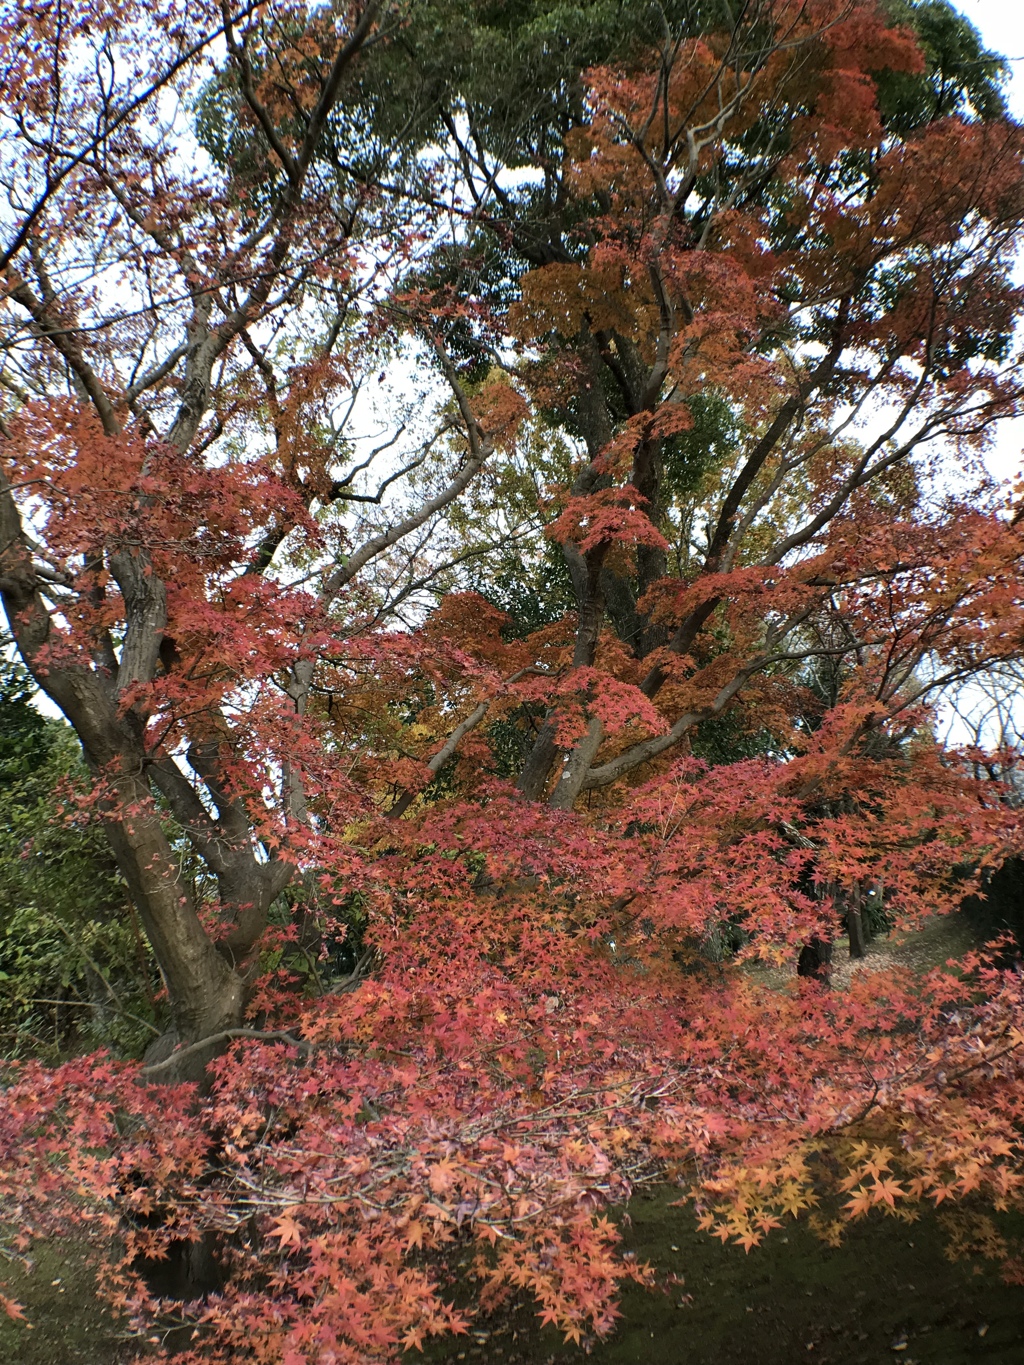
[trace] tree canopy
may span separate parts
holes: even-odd
[[[163,980],[163,1034],[142,1058],[41,1059],[6,1068],[0,1122],[0,1189],[31,1235],[74,1218],[119,1249],[110,1291],[144,1323],[164,1313],[145,1269],[173,1248],[202,1247],[218,1260],[216,1297],[176,1309],[198,1328],[185,1360],[373,1361],[467,1324],[442,1291],[443,1255],[468,1243],[482,1309],[524,1290],[571,1339],[613,1328],[617,1285],[644,1270],[620,1256],[608,1208],[655,1170],[680,1182],[706,1228],[746,1247],[828,1195],[846,1214],[984,1195],[1001,1208],[1024,1201],[1020,975],[977,953],[951,971],[862,975],[841,993],[820,979],[767,990],[763,973],[861,923],[867,904],[903,928],[956,905],[978,876],[1021,849],[1020,812],[995,768],[938,740],[934,712],[947,691],[1016,664],[1024,651],[1021,493],[991,479],[983,457],[1001,423],[1024,410],[1017,261],[1024,227],[1023,136],[1001,99],[1005,65],[942,0],[758,0],[754,3],[269,2],[259,6],[66,0],[1,16],[0,594],[23,669],[77,734],[90,778],[80,806],[105,838]],[[20,683],[5,701],[0,763],[28,764],[45,736]]]

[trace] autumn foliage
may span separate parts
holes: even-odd
[[[418,50],[415,5],[139,6],[15,6],[2,21],[5,124],[0,586],[14,643],[37,684],[77,731],[94,781],[86,812],[103,825],[164,979],[167,1031],[141,1063],[99,1056],[5,1066],[0,1111],[0,1199],[19,1246],[74,1225],[106,1253],[105,1286],[143,1335],[174,1321],[179,1361],[382,1362],[520,1294],[575,1341],[612,1331],[619,1285],[650,1273],[621,1254],[612,1210],[646,1179],[672,1179],[707,1231],[749,1249],[788,1218],[812,1213],[830,1238],[848,1217],[979,1198],[998,1209],[1024,1208],[1024,981],[996,952],[928,973],[858,972],[847,990],[783,978],[807,942],[831,942],[866,894],[902,929],[944,912],[1023,843],[1012,788],[935,738],[942,695],[1024,650],[1021,495],[991,480],[981,458],[998,423],[1024,406],[1013,263],[1024,225],[1021,128],[997,112],[894,103],[932,70],[915,29],[861,0],[762,0],[724,31],[717,12],[578,72],[557,144],[502,152],[469,95],[448,121],[432,112],[413,155],[395,151],[373,85],[394,51]],[[475,1309],[453,1308],[449,1269],[466,1261]],[[1007,1275],[1024,1280],[1019,1251],[988,1238]],[[160,1274],[203,1254],[207,1280]]]

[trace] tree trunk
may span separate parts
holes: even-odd
[[[242,977],[226,961],[204,929],[184,885],[177,862],[155,811],[147,789],[138,791],[133,809],[142,808],[140,814],[109,816],[105,822],[107,835],[155,955],[168,995],[173,1029],[155,1042],[145,1056],[148,1063],[165,1059],[178,1044],[191,1044],[242,1024],[246,991]],[[171,1068],[160,1078],[175,1081],[200,1079],[213,1050],[208,1054],[192,1053],[179,1072]],[[119,792],[121,809],[132,809]]]
[[[801,950],[797,967],[798,976],[812,979],[827,987],[831,978],[833,944],[815,935]]]
[[[553,719],[546,718],[540,730],[521,771],[517,784],[519,791],[529,800],[539,800],[542,795],[552,768],[560,752],[554,740],[555,728]]]
[[[847,921],[849,940],[849,952],[851,959],[860,959],[866,955],[866,936],[862,911],[862,890],[859,882],[854,882],[848,894],[847,903]]]

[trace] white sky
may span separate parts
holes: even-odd
[[[1010,59],[1011,80],[1006,92],[1011,112],[1018,120],[1024,121],[1024,3],[1020,0],[954,0],[956,6],[979,31],[988,49]],[[993,473],[1002,478],[1013,478],[1020,474],[1024,460],[1024,419],[1003,423],[996,445],[986,458]]]
[[[986,46],[991,50],[1010,59],[1013,79],[1008,92],[1011,109],[1018,119],[1024,118],[1024,9],[1019,0],[956,0],[956,6],[980,32]]]
[[[1024,3],[1020,0],[954,0],[955,5],[979,31],[986,48],[1010,60],[1011,79],[1005,91],[1011,114],[1024,122]],[[985,456],[992,473],[1003,479],[1020,477],[1024,460],[1024,419],[1001,423],[995,447]],[[973,686],[961,693],[960,704],[966,713],[975,712],[977,717],[988,715],[992,707],[992,699],[981,689]],[[940,733],[944,730],[947,743],[971,743],[972,735],[951,709],[946,706]],[[1019,709],[1011,701],[1007,705],[1019,722]],[[988,740],[998,742],[998,736],[990,724]]]

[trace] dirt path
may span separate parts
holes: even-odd
[[[865,958],[850,959],[848,938],[842,937],[834,941],[831,984],[833,989],[842,990],[848,986],[854,973],[876,971],[899,965],[920,973],[942,966],[951,958],[958,958],[977,945],[977,938],[967,917],[961,913],[933,917],[918,928],[877,937],[868,941]],[[796,978],[795,954],[793,964],[787,967],[775,967],[757,962],[749,963],[747,971],[774,989],[783,989]]]
[[[970,925],[962,914],[935,916],[917,930],[872,939],[868,944],[865,958],[850,959],[848,939],[837,941],[834,953],[833,986],[839,989],[845,988],[854,972],[872,971],[894,965],[905,966],[919,973],[943,966],[948,959],[959,957],[977,945]]]

